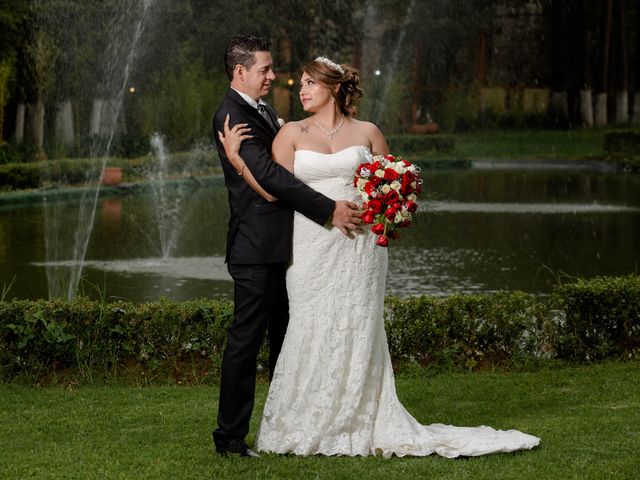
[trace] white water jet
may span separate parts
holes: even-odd
[[[174,192],[170,192],[166,184],[169,165],[169,156],[163,138],[158,132],[152,136],[150,143],[156,160],[154,169],[150,178],[154,200],[153,206],[160,245],[160,251],[163,261],[168,260],[176,246],[181,228],[181,220],[180,216],[183,197],[183,186],[179,183]]]
[[[47,275],[50,298],[62,297],[71,300],[75,297],[80,280],[95,219],[101,183],[107,159],[109,155],[122,109],[124,94],[135,58],[138,44],[143,33],[148,12],[154,0],[145,0],[141,3],[133,1],[133,7],[139,6],[138,16],[132,24],[130,21],[132,12],[126,8],[118,11],[119,18],[110,43],[110,53],[107,57],[102,74],[102,81],[98,88],[98,98],[103,99],[98,108],[94,105],[91,121],[91,133],[96,134],[90,149],[90,157],[97,159],[95,171],[86,171],[87,188],[78,203],[78,211],[75,218],[64,218],[60,215],[61,209],[44,197],[45,211],[45,237],[47,261],[71,261],[67,268],[47,268]],[[73,232],[72,239],[65,241],[62,237],[68,237]]]
[[[379,124],[385,113],[387,106],[387,98],[396,74],[401,49],[405,38],[408,25],[412,17],[411,17],[415,4],[415,0],[411,1],[405,13],[393,51],[389,62],[381,73],[383,80],[381,94],[374,109],[371,121],[376,124]]]

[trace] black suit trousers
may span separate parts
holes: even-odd
[[[230,440],[243,440],[247,434],[255,397],[256,367],[257,356],[267,330],[269,334],[269,360],[270,376],[272,376],[288,324],[288,300],[285,279],[287,264],[282,263],[252,265],[228,264],[228,269],[234,281],[234,320],[227,333],[227,342],[223,357],[222,364],[218,418],[218,427],[214,432],[215,443],[223,443]]]

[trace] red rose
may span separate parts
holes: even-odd
[[[368,195],[372,195],[371,194],[375,188],[376,185],[370,181],[366,183],[363,189]]]
[[[411,184],[415,179],[415,177],[412,173],[408,172],[402,176],[401,183],[401,192],[404,194],[410,193],[412,191]]]
[[[399,174],[394,170],[390,168],[387,168],[384,172],[384,179],[389,181],[391,182],[395,180],[399,177]]]
[[[388,245],[388,237],[384,235],[380,235],[377,240],[376,243],[376,245],[384,247],[387,247]]]
[[[416,202],[411,201],[407,201],[406,204],[406,209],[411,213],[413,213],[417,211],[418,206]]]
[[[383,204],[381,200],[377,198],[374,198],[366,204],[366,208],[377,214],[381,213],[383,208]]]
[[[372,211],[368,210],[361,215],[361,219],[362,219],[364,223],[369,224],[373,223],[375,219],[375,215]]]
[[[375,186],[374,187],[378,185],[382,182],[382,178],[379,177],[375,175],[374,175],[370,178],[369,183],[371,183]]]
[[[391,205],[396,203],[399,199],[399,195],[398,194],[395,190],[391,190],[384,196],[384,200],[387,204]]]
[[[396,213],[396,209],[392,208],[394,207],[391,207],[387,208],[384,214],[387,219],[391,222],[395,219]]]
[[[385,229],[385,228],[384,224],[380,223],[376,223],[378,224],[373,225],[371,229],[372,232],[377,235],[381,235],[384,233]]]

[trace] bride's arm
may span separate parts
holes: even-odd
[[[294,169],[295,142],[294,141],[295,128],[292,122],[282,127],[275,138],[272,147],[272,159],[292,173]]]
[[[257,193],[270,202],[276,201],[278,199],[271,195],[261,187],[249,169],[248,169],[244,160],[239,154],[240,146],[243,140],[251,138],[250,129],[246,124],[237,124],[231,128],[229,126],[229,115],[227,115],[224,125],[224,132],[218,132],[219,138],[225,150],[227,157],[239,176],[242,176],[245,180]]]
[[[389,152],[387,144],[385,139],[383,135],[377,127],[372,123],[368,123],[368,137],[371,144],[371,151],[372,155],[387,155]]]

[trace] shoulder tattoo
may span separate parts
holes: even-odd
[[[300,129],[301,133],[308,133],[309,131],[309,125],[305,125],[307,126],[300,126]]]

